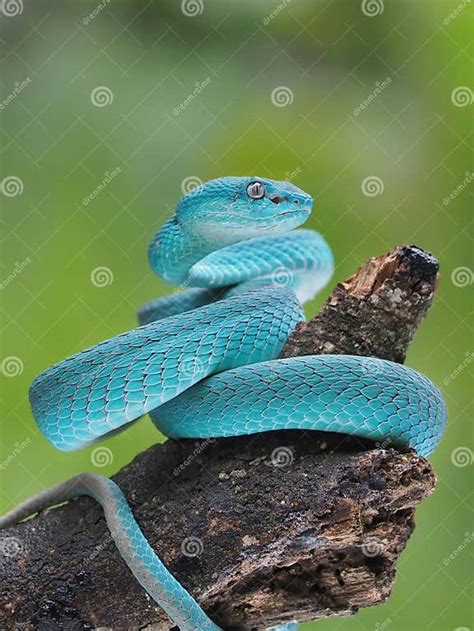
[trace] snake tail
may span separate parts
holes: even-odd
[[[137,580],[151,597],[183,631],[219,631],[220,627],[212,622],[188,591],[184,589],[162,562],[148,542],[135,518],[124,494],[118,485],[110,479],[100,475],[85,472],[51,488],[27,500],[11,511],[0,518],[0,529],[13,525],[42,510],[84,495],[91,497],[102,506],[109,531],[123,559]]]

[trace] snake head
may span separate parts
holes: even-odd
[[[252,238],[290,231],[305,222],[311,213],[313,198],[290,182],[272,180],[259,177],[224,177],[204,183],[181,198],[176,210],[176,217],[182,228],[189,233],[204,239],[210,243],[229,244]]]

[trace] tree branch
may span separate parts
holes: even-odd
[[[317,432],[288,431],[228,439],[168,441],[144,451],[114,477],[128,497],[140,525],[161,558],[217,623],[227,630],[259,629],[294,619],[304,621],[339,614],[346,615],[388,599],[393,584],[396,561],[414,528],[414,506],[433,491],[436,479],[428,462],[410,451],[405,453],[342,435]],[[1,566],[0,627],[8,629],[88,629],[100,627],[119,629],[169,629],[172,625],[161,610],[156,607],[129,572],[109,536],[100,507],[87,498],[81,498],[0,533]],[[433,257],[413,246],[405,246],[369,261],[345,282],[338,285],[315,319],[298,327],[285,346],[283,356],[325,353],[346,353],[382,357],[402,362],[415,330],[431,304],[439,266]]]

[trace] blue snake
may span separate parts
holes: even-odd
[[[304,318],[301,306],[328,282],[333,272],[333,255],[323,236],[311,230],[297,229],[310,215],[313,198],[291,183],[255,177],[225,177],[207,182],[182,197],[174,214],[155,235],[148,250],[151,268],[163,279],[182,288],[180,292],[145,305],[138,314],[141,326],[79,353],[51,367],[34,380],[30,390],[31,409],[42,433],[60,450],[78,449],[148,413],[157,427],[166,436],[180,438],[213,438],[287,429],[310,429],[345,433],[431,454],[444,431],[446,412],[441,394],[428,379],[411,369],[389,361],[353,356],[309,356],[277,360],[289,335]],[[6,527],[42,509],[80,495],[90,495],[103,506],[107,523],[120,553],[141,585],[182,631],[219,631],[218,627],[162,563],[145,538],[120,488],[110,479],[87,472],[27,500],[0,520],[0,527]],[[289,623],[278,630],[297,628],[295,623]]]

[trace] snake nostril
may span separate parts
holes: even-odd
[[[298,205],[299,203],[299,202],[296,198],[294,201],[294,204]]]

